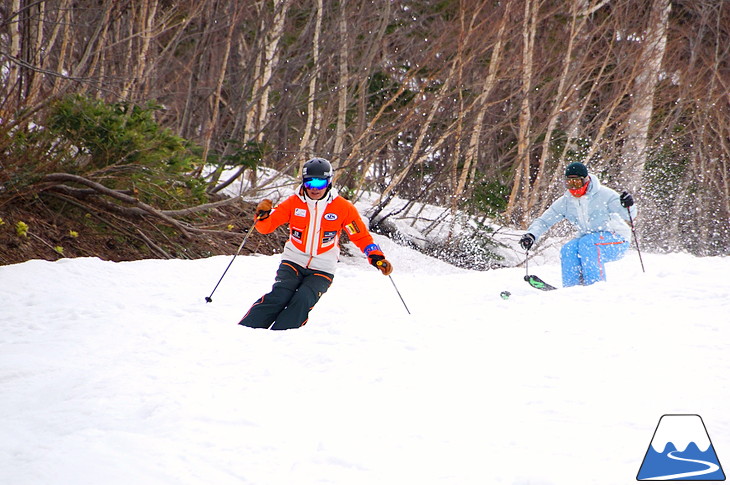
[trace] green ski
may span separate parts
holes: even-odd
[[[557,288],[547,283],[537,276],[535,275],[525,275],[524,279],[533,287],[540,290],[547,291],[556,290]]]

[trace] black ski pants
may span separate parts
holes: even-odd
[[[290,261],[282,260],[276,274],[276,279],[271,291],[257,300],[238,324],[253,328],[269,328],[273,330],[282,330],[300,327],[307,323],[309,312],[331,285],[334,275],[329,273],[308,269]]]

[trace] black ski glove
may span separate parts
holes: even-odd
[[[519,242],[523,249],[527,251],[531,248],[535,241],[535,237],[532,233],[527,233],[522,236],[522,237]]]
[[[632,195],[625,191],[620,195],[620,201],[621,205],[625,208],[628,208],[635,204]]]

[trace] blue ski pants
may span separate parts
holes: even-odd
[[[282,330],[300,327],[307,323],[309,313],[320,298],[329,288],[335,275],[329,273],[308,269],[290,261],[282,260],[276,274],[276,279],[271,291],[257,300],[238,324],[254,328],[269,328],[273,330]]]
[[[604,263],[619,260],[625,255],[630,243],[610,232],[600,232],[590,233],[574,239],[565,244],[561,249],[562,282],[564,287],[579,285],[589,285],[606,280]]]

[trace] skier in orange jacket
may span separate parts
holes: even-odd
[[[363,251],[371,264],[387,276],[394,269],[373,239],[354,205],[339,195],[332,185],[332,168],[330,162],[322,158],[312,158],[304,164],[302,172],[302,184],[295,193],[274,209],[270,200],[266,199],[260,202],[257,207],[255,228],[261,233],[267,234],[288,222],[290,236],[284,247],[281,263],[276,274],[276,279],[271,291],[257,300],[239,323],[243,326],[281,330],[301,327],[307,323],[309,312],[331,285],[340,251],[339,242],[341,231],[345,230],[351,241]]]

